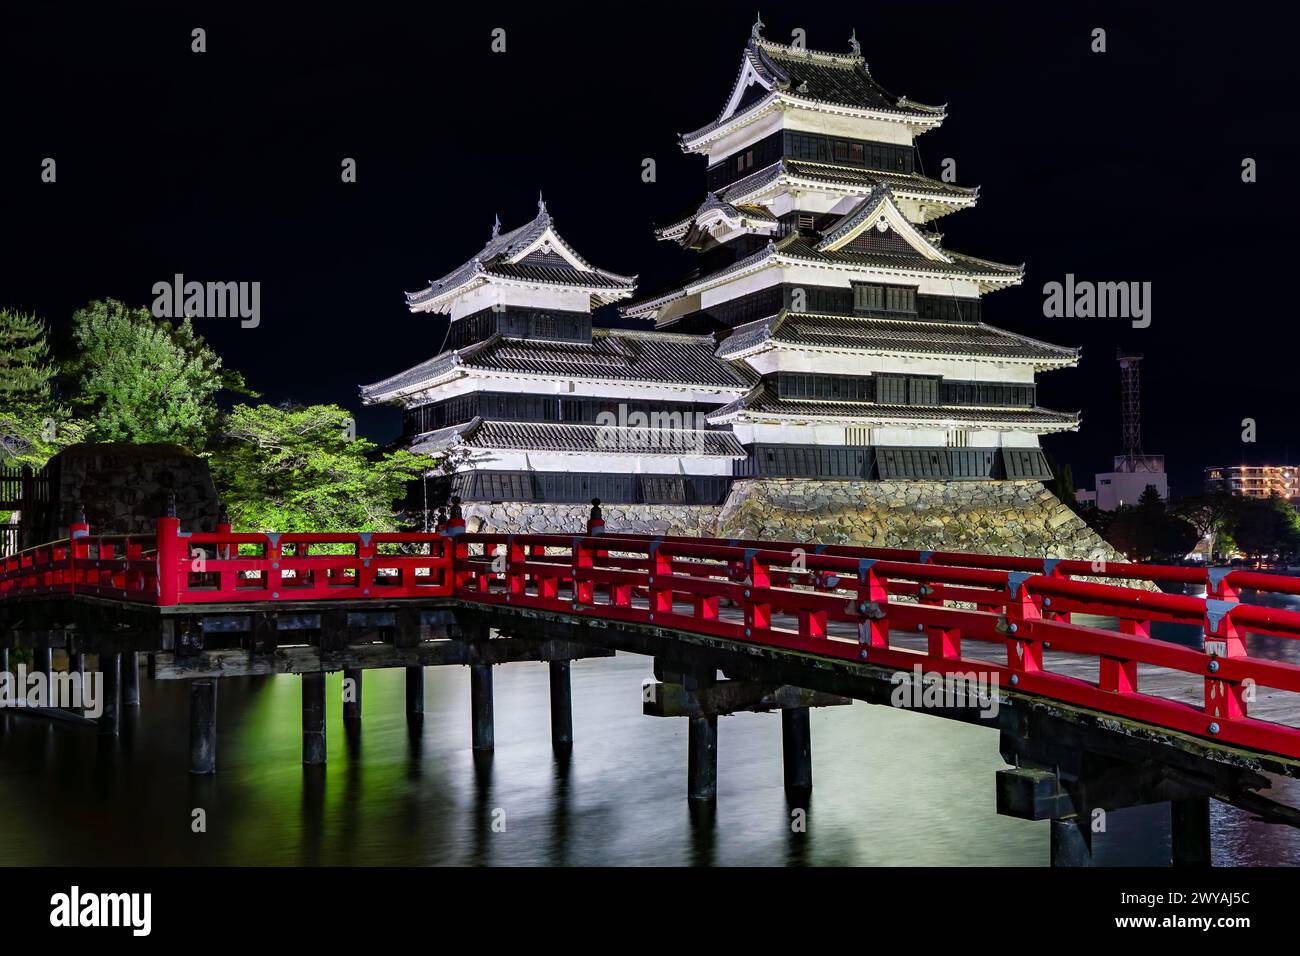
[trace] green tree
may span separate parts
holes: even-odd
[[[114,300],[95,301],[73,315],[73,339],[78,351],[65,367],[74,407],[85,414],[90,441],[171,442],[202,450],[208,443],[220,418],[215,398],[222,388],[250,395],[240,374],[223,370],[221,359],[194,330],[188,317],[177,326],[167,319],[157,319],[147,310],[128,307]]]
[[[1072,468],[1071,464],[1058,462],[1053,456],[1044,452],[1049,468],[1053,475],[1052,479],[1044,483],[1055,497],[1074,511],[1078,512],[1082,509],[1076,498]]]
[[[31,406],[41,407],[49,403],[52,393],[51,382],[56,370],[49,358],[48,330],[45,323],[34,315],[7,309],[0,309],[0,407]]]
[[[438,466],[437,459],[402,451],[379,455],[373,442],[353,437],[353,421],[346,411],[336,406],[260,406],[237,405],[225,419],[222,440],[212,456],[213,476],[236,530],[292,532],[397,531],[404,522],[397,505],[405,496],[407,484]]]
[[[51,361],[47,325],[33,314],[0,308],[0,465],[27,465],[39,467],[64,446],[80,440],[86,431],[82,423],[71,420],[66,410],[56,403],[52,381],[56,373],[56,365]]]
[[[1223,492],[1183,497],[1170,505],[1169,511],[1194,526],[1200,538],[1207,540],[1208,559],[1212,559],[1217,549],[1223,548],[1234,510],[1234,502],[1231,496]]]
[[[1118,509],[1109,523],[1107,531],[1109,542],[1133,560],[1163,562],[1178,561],[1194,548],[1199,538],[1196,529],[1187,521],[1168,512],[1165,504],[1154,487],[1148,485],[1141,495],[1136,505]]]
[[[1286,556],[1300,551],[1300,523],[1294,508],[1283,498],[1275,494],[1267,499],[1244,497],[1237,498],[1231,533],[1238,547],[1257,560],[1275,554]]]

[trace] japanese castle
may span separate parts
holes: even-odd
[[[489,242],[471,260],[407,299],[410,311],[451,317],[444,352],[361,391],[365,402],[401,404],[406,413],[401,446],[447,457],[454,493],[471,501],[721,504],[735,482],[753,478],[848,480],[1029,480],[1050,478],[1038,437],[1079,427],[1078,414],[1047,410],[1036,404],[1035,373],[1077,364],[1078,352],[1005,331],[983,322],[983,295],[1022,282],[1024,267],[987,261],[945,248],[935,221],[976,204],[979,191],[928,178],[915,169],[915,140],[944,121],[946,109],[893,96],[872,78],[854,36],[847,54],[818,52],[765,40],[758,22],[742,55],[736,80],[716,120],[680,138],[682,149],[707,158],[707,196],[693,213],[656,234],[697,254],[696,273],[671,289],[634,300],[635,280],[594,266],[561,237],[543,201],[532,221],[505,233],[494,226]],[[645,330],[592,327],[592,309],[617,302],[625,319],[644,321]]]

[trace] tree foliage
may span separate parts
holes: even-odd
[[[57,369],[51,360],[47,326],[42,320],[31,314],[0,308],[0,465],[27,465],[38,468],[63,447],[83,439],[86,430],[81,423],[71,419],[55,398],[53,382]]]
[[[1081,511],[1081,506],[1076,498],[1072,468],[1071,464],[1059,462],[1052,456],[1044,450],[1045,458],[1053,477],[1044,483],[1048,490],[1060,501],[1068,507],[1077,512]]]
[[[1194,548],[1200,536],[1189,522],[1170,512],[1154,487],[1148,485],[1141,495],[1136,505],[1123,507],[1114,512],[1106,528],[1107,540],[1132,560],[1165,563],[1180,560]]]
[[[1283,556],[1293,555],[1300,551],[1300,521],[1294,508],[1283,498],[1276,494],[1267,499],[1244,497],[1236,498],[1229,530],[1237,547],[1253,558],[1266,558],[1275,554]]]
[[[213,475],[236,530],[293,532],[396,531],[404,521],[395,504],[405,496],[406,485],[436,467],[437,460],[403,451],[377,455],[374,443],[352,436],[352,420],[346,411],[334,405],[297,406],[239,405],[224,419],[223,438],[212,456]]]
[[[155,318],[148,310],[128,307],[114,300],[95,301],[73,315],[73,337],[77,352],[65,367],[74,408],[85,417],[89,440],[141,443],[173,442],[195,449],[205,448],[218,423],[217,393],[224,388],[248,394],[240,375],[223,370],[221,359],[194,330],[188,317],[177,325],[168,320]]]
[[[7,309],[0,309],[0,408],[19,406],[43,407],[49,403],[52,393],[51,382],[56,370],[49,358],[48,330],[45,323],[34,315]]]
[[[1225,492],[1221,492],[1184,497],[1170,504],[1170,512],[1188,522],[1197,532],[1199,540],[1208,538],[1208,551],[1212,557],[1216,548],[1223,549],[1235,511],[1235,500]]]

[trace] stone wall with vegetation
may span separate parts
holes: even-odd
[[[724,506],[606,505],[603,509],[607,530],[617,532],[750,538],[934,550],[981,551],[1017,555],[1118,561],[1124,559],[1039,482],[888,482],[852,482],[797,479],[758,479],[736,482]],[[527,503],[466,504],[467,530],[489,532],[578,533],[585,529],[588,506]]]

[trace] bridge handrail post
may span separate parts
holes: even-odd
[[[877,559],[859,559],[855,598],[852,603],[853,614],[858,618],[858,641],[864,648],[888,648],[889,642],[888,608],[889,599],[886,579],[876,570]]]
[[[588,605],[594,603],[594,581],[580,576],[580,571],[588,570],[594,567],[594,548],[590,547],[582,537],[574,537],[571,546],[572,592],[574,603]]]
[[[507,538],[507,588],[510,595],[521,596],[526,593],[527,573],[519,566],[526,562],[527,558],[525,545],[515,542],[513,534]]]
[[[1232,611],[1239,606],[1238,592],[1219,576],[1216,582],[1212,577],[1205,600],[1204,647],[1209,658],[1205,680],[1205,713],[1211,720],[1210,729],[1213,734],[1219,720],[1236,720],[1246,717],[1248,696],[1246,681],[1225,679],[1215,676],[1219,669],[1218,658],[1232,658],[1248,656],[1244,641],[1244,630],[1232,619]]]
[[[89,561],[89,548],[88,537],[91,529],[85,519],[84,510],[78,512],[78,520],[71,523],[70,528],[71,547],[69,551],[70,577],[71,592],[75,593],[78,586],[90,572],[89,566],[79,570],[77,564],[78,560]]]
[[[156,547],[158,604],[162,606],[173,606],[179,603],[181,588],[181,577],[185,568],[185,551],[180,535],[180,520],[175,517],[165,516],[156,519]]]
[[[772,582],[770,565],[756,556],[756,549],[751,548],[746,551],[743,564],[745,569],[743,611],[746,637],[752,636],[752,630],[767,630],[771,628],[771,604],[767,601],[755,596],[755,591],[770,589]]]
[[[233,531],[233,526],[226,508],[221,509],[215,527],[216,533],[220,535],[230,535]],[[218,560],[229,560],[231,556],[231,545],[227,543],[224,547],[218,546],[215,555]],[[226,582],[222,581],[221,585],[224,590]]]
[[[1026,673],[1043,671],[1043,644],[1029,633],[1033,622],[1042,618],[1041,598],[1030,593],[1026,581],[1035,575],[1021,572],[1009,572],[1007,578],[1008,600],[1005,606],[1008,664],[1011,670]]]
[[[656,537],[646,547],[647,554],[646,563],[646,580],[649,611],[652,618],[654,614],[671,613],[673,609],[673,593],[671,585],[671,578],[673,573],[672,558],[662,550],[663,541],[662,537]]]

